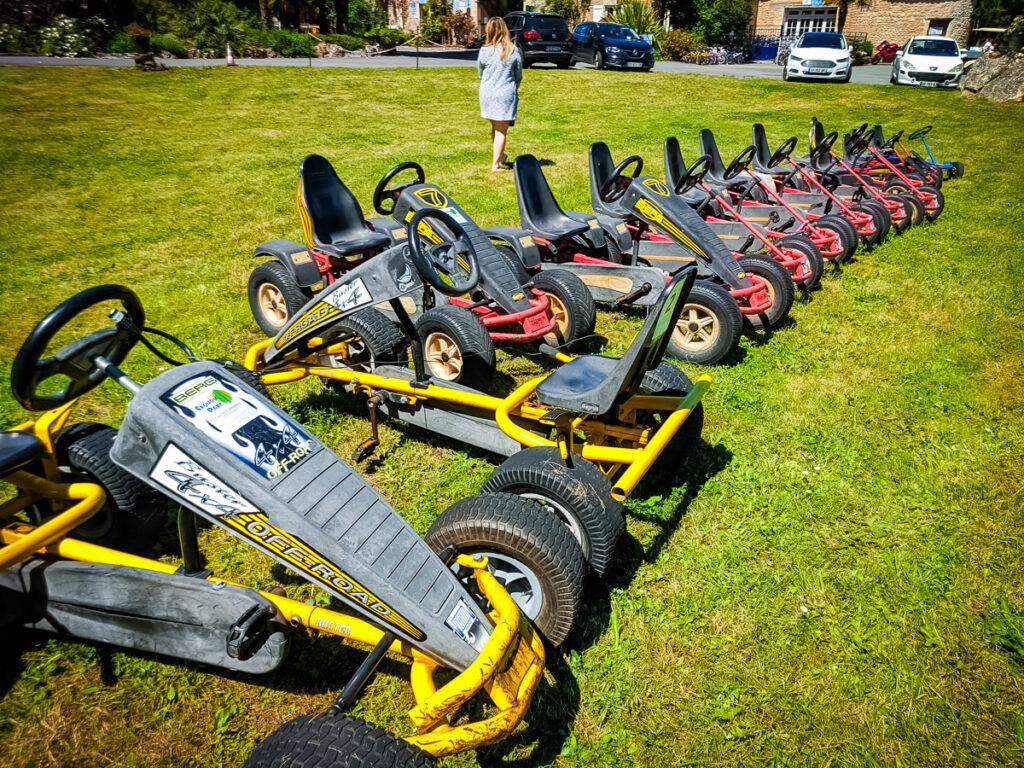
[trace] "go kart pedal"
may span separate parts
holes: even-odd
[[[226,651],[229,657],[243,661],[248,660],[259,650],[270,636],[269,622],[277,611],[269,604],[251,606],[229,627],[226,639]]]
[[[552,409],[547,411],[542,415],[538,419],[540,423],[561,430],[565,428],[570,424],[574,414],[562,409]]]
[[[353,451],[351,459],[354,464],[360,462],[371,456],[379,445],[378,420],[378,411],[382,403],[381,397],[376,394],[368,398],[367,405],[371,428],[371,436],[360,443],[360,445]]]

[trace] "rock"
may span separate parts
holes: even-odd
[[[155,54],[151,52],[133,55],[135,69],[146,71],[165,71],[169,68],[162,63],[155,60]]]
[[[851,62],[853,66],[869,65],[871,62],[871,54],[860,50],[856,50],[851,53],[852,60]]]
[[[1024,53],[1013,56],[985,57],[976,60],[966,71],[961,84],[962,96],[977,94],[993,101],[1024,101]]]
[[[345,54],[345,49],[338,45],[331,44],[326,42],[319,42],[314,48],[317,56],[321,58],[328,58],[343,57]]]

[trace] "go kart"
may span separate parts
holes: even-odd
[[[816,173],[796,162],[791,157],[797,143],[796,137],[789,137],[774,153],[770,150],[764,126],[755,122],[752,127],[752,144],[755,149],[752,165],[754,172],[772,179],[786,190],[802,191],[800,185],[804,191],[817,191],[829,200],[826,210],[829,215],[841,216],[854,230],[857,237],[866,245],[873,245],[884,239],[890,230],[891,222],[884,206],[873,201],[853,202],[836,194],[818,179],[819,174],[826,177],[838,161],[832,159],[828,162],[818,163],[817,158],[811,163],[815,168]]]
[[[509,559],[539,564],[529,578],[558,585],[579,599],[585,566],[577,542],[538,505],[510,494],[483,494],[458,501],[440,516],[423,541],[366,480],[263,395],[262,385],[238,364],[195,358],[185,344],[147,326],[139,297],[123,285],[100,285],[76,294],[49,313],[31,332],[14,359],[10,384],[18,402],[41,416],[0,435],[0,475],[18,494],[0,506],[0,620],[5,623],[253,674],[269,673],[283,664],[295,633],[322,633],[372,648],[327,712],[297,717],[264,739],[245,764],[251,768],[335,766],[428,766],[429,759],[496,742],[510,733],[522,717],[542,676],[545,654],[541,638],[494,574],[505,579]],[[341,608],[325,608],[218,579],[206,568],[196,538],[196,518],[219,527],[326,592]],[[408,712],[417,733],[402,739],[345,714],[388,651],[410,659],[415,706]],[[111,536],[169,508],[176,505],[182,564],[178,566],[109,547]],[[132,395],[120,430],[98,424],[66,424],[75,401],[109,377]],[[190,358],[141,385],[118,367],[140,340],[166,362],[174,362],[144,337],[152,332],[180,346]],[[112,302],[111,324],[81,336],[48,355],[59,335]],[[485,718],[452,726],[447,719],[483,689],[493,708]],[[456,542],[443,530],[445,517],[473,530],[474,538]],[[434,682],[443,669],[448,682]]]
[[[485,388],[495,365],[494,343],[565,349],[592,332],[597,313],[584,286],[570,273],[551,273],[530,280],[516,264],[493,247],[469,217],[436,186],[424,183],[423,169],[414,163],[405,163],[391,169],[381,180],[373,196],[376,211],[396,218],[364,220],[361,208],[328,161],[319,155],[309,155],[300,163],[299,209],[309,247],[283,239],[257,245],[255,257],[270,257],[255,269],[250,279],[250,304],[259,325],[270,336],[276,335],[310,298],[374,255],[406,238],[405,222],[418,210],[432,207],[444,209],[474,237],[480,258],[480,278],[471,295],[455,296],[433,292],[421,302],[406,307],[426,339],[427,362],[434,376]],[[399,172],[416,168],[417,180],[390,191],[385,187]],[[442,237],[423,221],[424,235],[439,243]],[[403,356],[401,344],[386,351],[387,360]],[[362,255],[353,258],[344,255],[356,252]]]
[[[887,141],[880,125],[875,125],[869,132],[866,124],[862,124],[852,133],[868,135],[872,146],[881,151],[885,158],[893,166],[915,181],[941,189],[944,176],[941,169],[917,156],[901,154],[896,145],[900,143],[904,131],[899,131]],[[863,167],[869,171],[873,176],[877,174],[884,182],[893,179],[894,173],[877,158],[867,157]]]
[[[908,137],[910,141],[920,139],[928,154],[928,161],[924,161],[922,157],[914,150],[908,148],[901,140],[897,142],[905,157],[909,156],[919,158],[924,162],[929,162],[944,173],[947,180],[951,179],[962,178],[965,170],[963,162],[957,161],[937,161],[925,137],[932,129],[931,124],[910,132]]]
[[[779,316],[764,278],[754,274],[764,265],[752,259],[748,275],[731,254],[688,207],[670,199],[660,215],[673,217],[670,228],[681,235],[679,240],[652,231],[649,221],[642,217],[657,205],[651,200],[664,185],[647,177],[624,180],[624,187],[608,193],[609,200],[603,200],[594,185],[603,186],[607,180],[596,178],[614,167],[606,144],[594,143],[590,149],[592,203],[597,214],[561,210],[536,158],[529,154],[516,157],[513,167],[521,225],[529,231],[538,248],[537,263],[543,268],[569,269],[579,275],[598,302],[615,308],[631,305],[648,307],[660,297],[659,286],[676,273],[696,265],[698,277],[690,291],[679,320],[668,341],[668,354],[694,363],[713,364],[729,354],[738,342],[744,316],[758,324],[767,324],[768,313]],[[788,288],[788,276],[769,271],[769,276]],[[641,198],[648,202],[634,205]]]
[[[785,268],[792,281],[806,291],[814,287],[820,279],[824,264],[820,251],[811,239],[801,234],[787,234],[778,228],[767,228],[761,225],[769,222],[751,222],[729,197],[727,189],[740,174],[745,172],[752,159],[752,153],[746,150],[735,158],[726,168],[719,158],[717,166],[710,155],[704,154],[689,167],[685,164],[677,137],[667,137],[664,146],[665,173],[668,185],[687,201],[705,220],[718,226],[727,225],[749,233],[746,240],[737,250],[745,254],[753,243],[759,242],[766,255]],[[781,228],[787,228],[795,222],[793,217],[781,222]],[[702,146],[714,140],[702,131]],[[723,232],[721,236],[740,237]]]
[[[372,435],[357,449],[354,460],[365,458],[376,448],[379,413],[507,457],[484,484],[484,491],[521,493],[544,504],[573,533],[593,571],[602,576],[612,564],[616,544],[624,529],[621,504],[660,456],[671,468],[680,465],[684,451],[699,437],[703,417],[700,401],[711,380],[703,375],[694,384],[672,365],[662,362],[671,328],[676,324],[696,274],[686,269],[661,286],[644,324],[621,358],[593,355],[574,357],[556,353],[563,366],[521,384],[506,397],[496,397],[431,375],[424,359],[425,341],[405,309],[417,292],[434,291],[459,296],[473,290],[480,273],[475,247],[479,239],[440,207],[426,207],[408,221],[406,244],[391,248],[347,273],[311,300],[277,336],[252,346],[245,356],[245,366],[269,385],[295,381],[310,375],[321,377],[343,392],[366,398]],[[387,303],[408,333],[414,367],[369,361],[362,351],[373,340],[368,331],[387,321],[375,306]],[[435,244],[422,235],[423,223],[451,238]],[[555,632],[539,617],[535,622],[550,640]],[[415,280],[405,270],[411,261],[420,277]],[[464,265],[465,274],[452,269],[453,264]]]

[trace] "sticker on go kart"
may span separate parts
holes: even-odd
[[[168,444],[150,473],[150,478],[167,489],[173,494],[201,508],[209,514],[216,517],[228,519],[241,514],[257,513],[258,509],[172,443]]]
[[[267,479],[273,479],[285,473],[310,452],[312,438],[296,424],[290,423],[263,402],[211,371],[189,379],[162,395],[161,399],[186,418],[203,433]]]

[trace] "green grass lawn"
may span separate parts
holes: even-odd
[[[1021,106],[964,101],[955,94],[892,87],[805,85],[693,75],[529,71],[508,153],[530,152],[552,163],[544,169],[564,208],[587,208],[586,147],[606,140],[617,160],[637,152],[660,177],[663,137],[679,135],[688,160],[696,153],[698,128],[713,127],[725,155],[748,144],[751,121],[763,121],[772,142],[806,133],[813,114],[830,129],[877,121],[892,129],[934,124],[931,143],[939,157],[965,161],[967,176],[944,187],[948,209],[940,220],[858,256],[841,274],[828,270],[821,289],[793,309],[793,322],[764,343],[744,340],[742,361],[712,373],[703,446],[675,477],[650,478],[628,503],[628,538],[606,589],[595,585],[567,657],[556,660],[519,733],[495,748],[450,759],[444,765],[595,766],[1004,766],[1024,764],[1024,587],[1022,581],[1023,340]],[[238,357],[259,337],[245,295],[254,244],[275,237],[303,238],[294,203],[297,163],[309,151],[327,156],[367,209],[376,180],[393,164],[414,159],[484,225],[517,223],[511,174],[489,174],[488,128],[479,118],[473,70],[179,69],[166,73],[0,67],[0,303],[0,377],[32,325],[67,295],[100,282],[126,283],[142,296],[151,324],[181,336],[204,355]],[[362,655],[327,638],[303,643],[281,673],[254,680],[63,641],[7,634],[0,692],[0,765],[237,766],[259,738],[291,716],[326,707]],[[479,488],[495,459],[405,428],[384,428],[382,452],[365,469],[374,484],[422,532],[444,507]],[[363,410],[305,382],[275,390],[279,401],[345,457],[369,431]],[[282,581],[292,597],[313,597],[313,591],[217,531],[202,537],[212,567],[252,586]],[[411,732],[405,713],[412,701],[405,666],[386,661],[356,713],[400,733]],[[119,422],[126,399],[109,383],[78,405],[75,418]],[[601,313],[597,324],[612,351],[622,351],[641,318]],[[124,367],[142,381],[159,372],[157,361],[139,348]],[[515,377],[539,369],[532,360],[500,355],[501,369]],[[4,385],[0,406],[3,427],[25,419]]]

